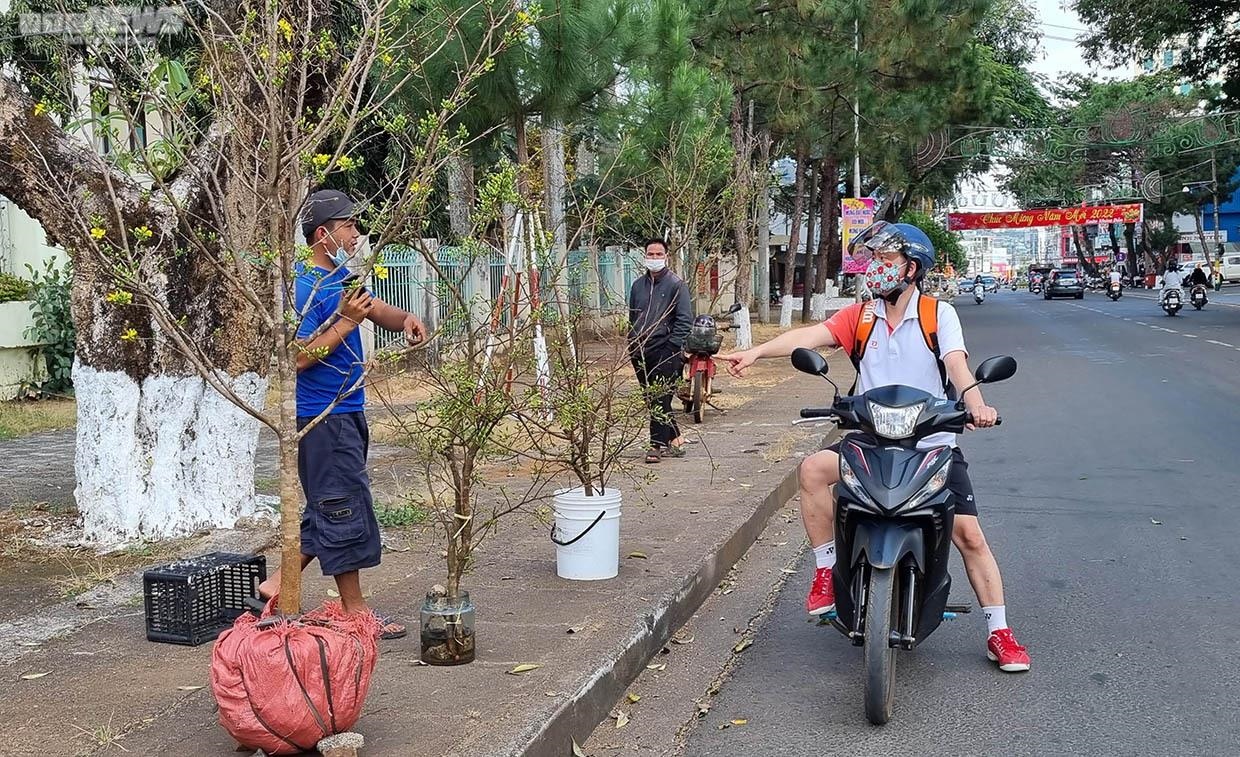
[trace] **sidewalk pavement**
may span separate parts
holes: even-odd
[[[639,490],[627,485],[622,518],[620,576],[604,582],[578,583],[556,578],[554,550],[544,525],[533,517],[505,522],[478,557],[478,567],[463,580],[477,607],[477,662],[452,669],[423,666],[418,663],[417,612],[426,591],[444,578],[434,532],[388,534],[409,541],[410,551],[386,553],[381,567],[364,573],[363,582],[379,612],[392,613],[409,625],[409,637],[384,643],[364,715],[355,729],[366,736],[365,755],[543,756],[569,754],[572,740],[583,743],[649,661],[715,588],[762,531],[768,518],[795,494],[797,461],[822,444],[824,429],[790,426],[800,407],[825,405],[832,389],[819,379],[797,374],[782,360],[763,362],[750,378],[720,380],[720,403],[732,408],[724,415],[709,409],[704,425],[681,422],[691,443],[688,456],[647,468],[657,477]],[[0,755],[152,754],[233,755],[237,746],[218,725],[207,676],[212,644],[191,648],[145,642],[139,578],[133,575],[110,589],[46,610],[69,625],[58,638],[23,646],[21,620],[6,625],[13,642],[0,651],[9,674],[0,680]],[[330,583],[310,568],[303,594],[308,607],[325,597]],[[837,354],[831,357],[832,370],[844,381],[852,379],[847,360]],[[542,666],[519,676],[506,672],[524,662]],[[279,555],[271,550],[267,560],[273,569]],[[266,534],[245,534],[257,544]]]

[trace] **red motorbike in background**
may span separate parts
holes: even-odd
[[[685,342],[683,349],[686,356],[684,372],[677,394],[683,405],[684,411],[691,414],[695,423],[703,422],[704,409],[713,394],[712,385],[717,368],[714,357],[721,349],[723,337],[722,333],[735,328],[735,324],[729,323],[721,325],[718,321],[729,320],[730,316],[741,310],[741,303],[736,303],[724,314],[717,316],[703,315],[695,318],[691,331]]]

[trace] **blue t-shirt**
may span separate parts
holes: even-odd
[[[363,351],[360,329],[354,328],[340,345],[325,357],[299,373],[296,382],[297,416],[302,417],[316,416],[339,397],[341,401],[331,410],[332,414],[363,411],[365,403],[364,390],[359,384],[363,373]],[[295,290],[296,311],[302,317],[297,332],[298,339],[307,340],[323,323],[328,321],[337,313],[343,291],[342,283],[349,273],[345,268],[332,272],[322,268],[298,266]]]

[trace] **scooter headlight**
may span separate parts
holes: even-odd
[[[912,435],[925,403],[921,402],[905,407],[893,408],[870,401],[868,405],[875,432],[882,437],[893,440],[905,439]]]
[[[866,491],[859,479],[845,457],[841,454],[839,458],[840,462],[840,472],[841,480],[856,497],[863,503],[869,506],[877,509],[878,505]]]
[[[947,485],[953,463],[949,454],[947,461],[934,473],[923,487],[900,508],[901,511],[913,510],[937,494]]]

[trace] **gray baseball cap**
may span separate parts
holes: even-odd
[[[363,211],[365,207],[364,203],[356,203],[346,194],[338,190],[325,189],[314,192],[306,198],[301,214],[302,232],[309,243],[315,230],[329,221],[357,218]]]

